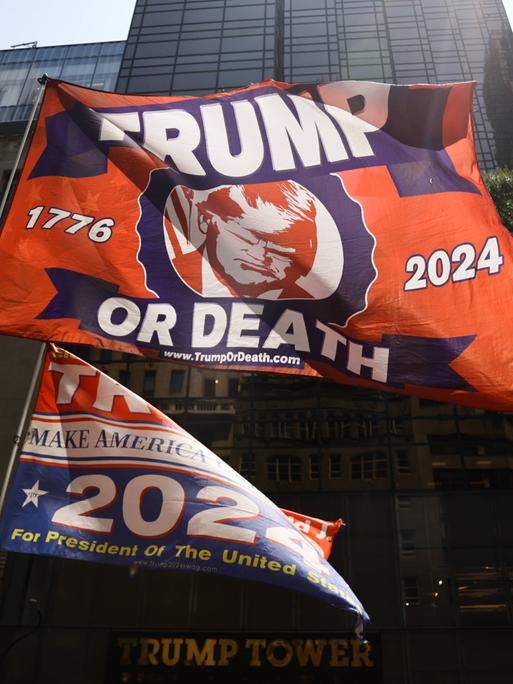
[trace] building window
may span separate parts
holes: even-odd
[[[7,171],[3,171],[2,176],[0,180],[0,195],[3,195],[4,190],[7,185],[11,172],[10,170],[5,170]],[[0,93],[0,98],[1,96],[1,91]]]
[[[416,554],[416,529],[400,529],[401,555],[404,557],[410,557]]]
[[[234,397],[238,396],[239,390],[239,379],[237,378],[229,378],[228,383],[228,396],[230,397]]]
[[[394,417],[389,420],[390,433],[394,435],[405,435],[409,430],[411,433],[411,428],[409,423],[406,418],[402,417]]]
[[[365,480],[386,477],[387,474],[386,459],[385,453],[380,451],[373,451],[351,455],[351,473],[352,479]]]
[[[268,457],[266,461],[267,471],[267,479],[273,481],[297,481],[301,480],[301,459],[295,456],[282,455],[278,456]]]
[[[484,566],[474,565],[470,567],[463,567],[455,576],[455,581],[457,592],[458,609],[462,623],[481,626],[486,619],[501,624],[506,620],[508,599],[507,598],[507,587],[504,583],[500,566],[488,565]],[[445,580],[439,579],[437,589],[442,587]]]
[[[240,415],[240,421],[237,422],[239,427],[238,431],[242,437],[250,438],[251,434],[251,428],[250,415],[251,415],[249,411],[245,411],[244,413]]]
[[[341,454],[329,454],[329,479],[337,479],[342,478],[342,458]]]
[[[404,603],[406,607],[417,606],[420,604],[420,600],[418,580],[419,579],[415,576],[402,577],[403,593]]]
[[[266,414],[263,412],[259,412],[257,411],[253,413],[254,419],[254,436],[261,439],[265,437],[266,433]]]
[[[278,414],[274,413],[271,417],[271,435],[273,438],[284,439],[289,439],[293,437],[294,427],[293,422],[290,415],[287,413]]]
[[[408,496],[398,496],[397,499],[397,503],[398,509],[403,510],[412,510],[413,506],[412,505],[412,498]]]
[[[297,434],[298,438],[304,441],[313,441],[316,439],[317,431],[317,423],[311,411],[299,412],[296,415]]]
[[[319,454],[313,454],[309,456],[309,478],[312,480],[316,480],[320,478],[320,466],[321,462]]]
[[[100,363],[104,363],[113,361],[112,360],[112,350],[102,349],[100,350],[99,359]]]
[[[3,579],[5,572],[7,560],[7,553],[5,552],[0,552],[0,586]]]
[[[409,453],[407,449],[400,449],[395,452],[396,456],[396,460],[397,468],[399,474],[410,474],[411,472]]]
[[[255,458],[253,454],[249,453],[242,453],[240,457],[240,464],[239,471],[242,476],[249,480],[254,479],[255,475]]]
[[[182,393],[184,385],[185,377],[185,370],[172,370],[170,375],[169,392],[171,394],[177,394]]]
[[[325,417],[325,434],[328,440],[331,441],[349,438],[351,434],[351,423],[348,417],[340,414],[334,411],[328,411]]]
[[[216,395],[216,387],[217,381],[213,378],[204,378],[204,398],[214,398]]]
[[[119,383],[125,386],[129,388],[131,376],[130,370],[126,369],[121,369],[119,372]]]
[[[155,386],[156,370],[145,370],[143,378],[143,392],[142,390],[143,397],[148,398],[154,397],[155,391]]]
[[[356,437],[359,439],[366,439],[372,437],[374,430],[373,421],[367,417],[363,415],[357,415],[354,422],[356,433]]]

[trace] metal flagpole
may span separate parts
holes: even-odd
[[[35,401],[35,393],[42,370],[46,343],[41,343],[37,356],[30,385],[19,423],[10,457],[5,474],[0,495],[0,517],[3,511],[7,494],[20,448],[23,441],[32,408]],[[41,85],[31,111],[15,162],[5,189],[0,206],[0,225],[2,218],[20,161],[24,153],[30,135],[32,124],[34,120],[48,81],[48,76],[45,72],[38,80]]]
[[[26,145],[35,116],[45,90],[48,80],[48,76],[45,72],[41,77],[37,79],[41,86],[33,106],[20,146],[15,162],[6,186],[0,206],[0,224],[2,221],[2,217],[15,177],[19,163],[25,150]]]
[[[21,449],[30,418],[30,414],[35,402],[35,395],[43,368],[43,363],[46,347],[46,343],[41,343],[36,360],[34,369],[26,400],[14,439],[14,442],[10,457],[5,474],[0,496],[0,518],[2,514],[8,490],[12,477],[18,454]]]

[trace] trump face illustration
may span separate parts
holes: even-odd
[[[167,204],[167,213],[171,225],[167,227],[169,252],[175,269],[190,286],[204,296],[225,296],[275,299],[288,298],[313,298],[316,294],[303,287],[318,255],[319,203],[311,192],[294,181],[284,181],[272,183],[224,186],[205,191],[192,190],[181,185],[172,192]]]

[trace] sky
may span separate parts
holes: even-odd
[[[0,0],[0,49],[6,49],[16,44],[37,41],[39,46],[119,40],[124,40],[127,36],[133,11],[135,0]],[[503,0],[510,21],[513,25],[513,0]]]
[[[39,46],[122,40],[126,40],[136,0],[0,0],[0,49],[6,49],[16,44],[37,41]]]

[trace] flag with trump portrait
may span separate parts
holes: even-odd
[[[300,591],[355,614],[358,630],[368,619],[364,609],[346,582],[326,560],[334,537],[343,521],[329,522],[282,510],[226,463],[159,410],[105,374],[71,354],[57,348],[48,348],[43,365],[41,384],[0,525],[0,544],[4,550],[115,564],[201,573],[263,582]]]
[[[500,221],[478,171],[471,122],[473,83],[405,86],[351,81],[313,85],[265,82],[240,90],[197,97],[147,97],[99,92],[50,79],[20,181],[0,238],[0,285],[0,332],[51,341],[86,344],[202,366],[321,376],[339,382],[492,409],[513,408],[510,296],[513,282],[511,237]]]

